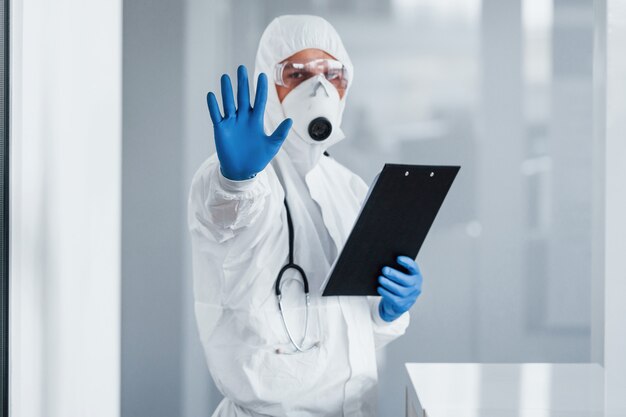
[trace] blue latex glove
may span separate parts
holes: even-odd
[[[397,256],[397,262],[404,268],[405,272],[388,266],[382,268],[383,275],[378,279],[380,285],[377,290],[382,297],[379,306],[379,313],[381,318],[385,321],[390,322],[396,319],[411,307],[421,293],[422,279],[422,275],[416,262],[411,258],[404,256]]]
[[[292,119],[285,119],[270,136],[265,134],[263,126],[268,84],[266,75],[262,73],[258,77],[257,90],[253,109],[250,102],[247,70],[242,64],[237,71],[238,82],[237,101],[237,110],[235,106],[232,87],[229,76],[225,74],[221,76],[221,86],[224,114],[222,118],[216,97],[212,91],[207,94],[207,102],[214,129],[215,144],[222,174],[227,178],[233,180],[243,180],[251,178],[264,169],[276,154],[287,136],[292,124]]]

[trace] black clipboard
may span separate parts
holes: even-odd
[[[381,172],[374,181],[366,200],[347,240],[322,286],[324,296],[343,295],[377,295],[378,279],[384,265],[397,267],[396,256],[405,255],[415,259],[446,196],[460,168],[459,166],[437,166],[385,164]]]

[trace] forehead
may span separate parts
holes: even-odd
[[[305,49],[298,52],[294,54],[282,61],[283,62],[289,61],[296,62],[304,62],[315,59],[334,59],[334,57],[326,52],[320,49],[308,48],[310,49]]]

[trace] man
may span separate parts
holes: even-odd
[[[223,116],[213,92],[206,97],[214,129],[217,152],[200,167],[192,182],[189,203],[189,219],[193,248],[195,309],[199,331],[211,374],[224,398],[213,416],[372,416],[376,414],[376,349],[404,333],[409,321],[409,309],[421,292],[422,278],[414,259],[399,257],[397,266],[384,267],[379,278],[381,297],[321,297],[321,285],[351,229],[368,189],[364,181],[324,153],[328,147],[344,138],[340,125],[346,97],[353,79],[352,63],[338,35],[328,22],[316,16],[282,16],[271,21],[261,38],[256,59],[254,104],[250,103],[246,68],[238,68],[237,109],[229,77],[222,75]],[[277,284],[280,270],[292,260],[300,269],[289,266]],[[303,295],[307,282],[310,302]]]

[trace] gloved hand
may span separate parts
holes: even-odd
[[[396,319],[411,307],[421,293],[422,279],[422,275],[416,262],[411,258],[404,256],[397,256],[397,262],[408,272],[405,272],[386,266],[382,268],[383,276],[379,276],[378,280],[380,285],[377,290],[382,297],[379,306],[379,315],[385,321],[390,322]]]
[[[227,178],[233,180],[244,180],[254,177],[258,172],[262,171],[277,153],[286,137],[292,124],[292,119],[285,119],[270,136],[265,134],[263,126],[265,108],[267,97],[268,81],[264,72],[259,75],[255,97],[254,108],[252,108],[250,102],[247,70],[242,64],[238,69],[237,111],[235,106],[230,78],[225,73],[221,78],[221,86],[224,114],[222,118],[217,100],[212,91],[207,94],[207,102],[211,118],[213,123],[216,148],[222,174]]]

